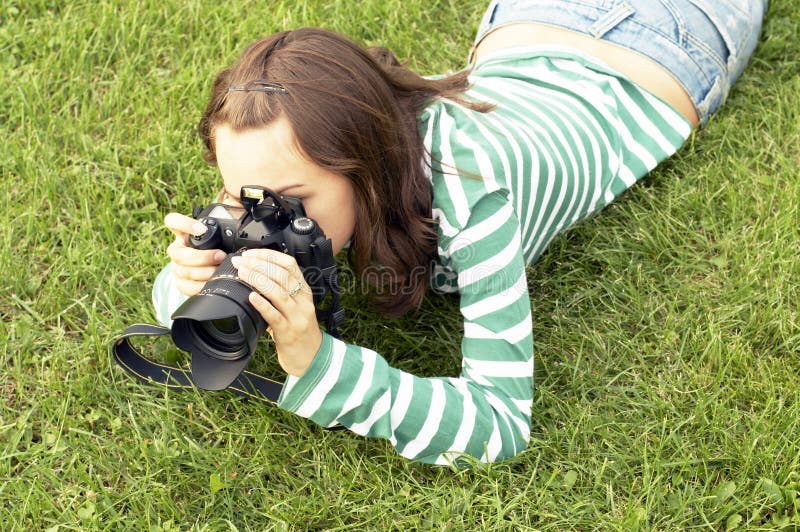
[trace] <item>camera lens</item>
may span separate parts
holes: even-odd
[[[237,320],[233,317],[204,321],[198,321],[194,326],[196,335],[201,342],[212,348],[213,351],[234,354],[239,353],[245,345],[245,339],[239,328]]]
[[[228,317],[230,318],[225,318],[213,320],[206,322],[209,327],[223,335],[232,335],[239,332],[238,322],[234,317]]]
[[[230,259],[237,254],[227,256],[203,288],[200,293],[187,299],[173,314],[172,337],[178,347],[192,354],[192,379],[198,387],[210,390],[224,389],[235,380],[244,368],[255,350],[258,338],[266,328],[266,323],[260,315],[250,304],[248,298],[253,290],[239,279]]]

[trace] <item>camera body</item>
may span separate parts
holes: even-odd
[[[261,316],[249,303],[248,298],[253,289],[244,279],[240,279],[231,259],[247,249],[267,248],[286,253],[295,258],[312,293],[318,319],[324,319],[333,332],[345,316],[340,307],[336,265],[331,242],[316,223],[306,215],[299,199],[280,196],[265,187],[246,186],[241,189],[241,208],[218,203],[196,209],[192,215],[209,229],[202,235],[189,237],[188,245],[196,249],[221,249],[228,254],[197,295],[189,297],[173,314],[171,334],[176,346],[191,353],[192,380],[198,387],[209,390],[220,390],[230,385],[244,369],[255,350],[257,341],[268,325]],[[329,293],[331,297],[327,310],[319,307]]]
[[[324,233],[314,221],[306,216],[301,201],[295,198],[279,196],[262,187],[249,186],[242,188],[241,195],[243,207],[235,207],[219,203],[212,204],[203,209],[195,208],[192,216],[208,228],[202,236],[190,236],[188,245],[196,249],[220,249],[229,254],[249,249],[268,248],[286,253],[294,257],[314,295],[316,304],[322,295],[319,272],[315,270],[314,248],[326,240]]]

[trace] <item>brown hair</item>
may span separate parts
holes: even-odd
[[[424,166],[424,149],[418,127],[418,115],[430,101],[438,97],[451,99],[476,110],[486,110],[486,106],[464,100],[462,94],[468,87],[467,71],[438,79],[426,79],[407,69],[385,48],[363,48],[341,35],[316,27],[277,33],[255,42],[242,53],[236,64],[220,72],[214,81],[209,102],[198,126],[199,133],[207,149],[204,157],[211,165],[216,163],[213,138],[215,125],[225,124],[237,131],[266,126],[280,116],[285,116],[291,125],[298,147],[313,163],[350,179],[355,190],[356,224],[348,252],[348,259],[356,272],[370,286],[373,306],[385,316],[399,316],[420,305],[428,285],[432,261],[436,258],[437,237],[431,213],[432,192]],[[287,92],[228,91],[230,86],[244,84],[256,80],[263,80],[283,86]],[[381,275],[363,275],[367,268],[381,267]]]

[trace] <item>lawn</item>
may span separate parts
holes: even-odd
[[[346,34],[362,43],[387,45],[424,75],[462,68],[484,2],[421,0],[223,2],[204,0],[0,1],[0,165],[2,208],[0,272],[0,527],[4,530],[529,530],[800,529],[800,129],[800,0],[773,0],[756,55],[722,111],[675,155],[600,215],[562,235],[529,273],[536,356],[533,432],[528,449],[512,459],[464,471],[423,465],[401,459],[387,442],[323,430],[300,417],[225,393],[173,392],[134,382],[108,355],[109,342],[131,322],[154,322],[149,293],[172,236],[161,224],[165,213],[207,203],[220,183],[216,170],[205,165],[194,130],[214,75],[255,38],[285,28],[317,24]],[[461,323],[456,300],[431,295],[418,313],[392,322],[366,309],[356,285],[347,285],[344,340],[381,352],[393,365],[422,376],[458,374]],[[258,365],[265,373],[279,371],[266,345]],[[163,341],[150,346],[153,356],[179,356]]]

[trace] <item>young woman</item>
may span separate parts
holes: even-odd
[[[330,337],[317,326],[311,294],[293,257],[269,250],[250,250],[235,263],[239,276],[255,288],[250,302],[267,321],[280,363],[288,375],[278,405],[325,426],[340,423],[358,434],[389,439],[403,457],[442,465],[466,454],[486,462],[509,457],[523,450],[529,437],[533,368],[531,313],[525,270],[561,231],[604,207],[681,146],[696,124],[704,124],[723,101],[756,46],[765,5],[758,1],[659,0],[586,0],[492,1],[480,26],[468,71],[426,80],[404,68],[384,49],[365,50],[333,32],[310,28],[278,33],[250,45],[235,64],[218,75],[199,127],[209,163],[218,165],[224,182],[224,201],[235,204],[242,185],[261,185],[302,200],[308,215],[318,222],[338,252],[344,248],[356,273],[380,266],[382,275],[365,276],[373,286],[375,308],[394,317],[418,307],[427,289],[458,293],[464,321],[461,376],[422,379],[390,367],[377,352]],[[168,325],[170,314],[187,296],[197,293],[225,255],[218,250],[200,251],[186,247],[187,235],[203,233],[205,227],[185,215],[170,213],[164,222],[177,237],[167,250],[172,263],[157,277],[153,295],[159,320]]]

